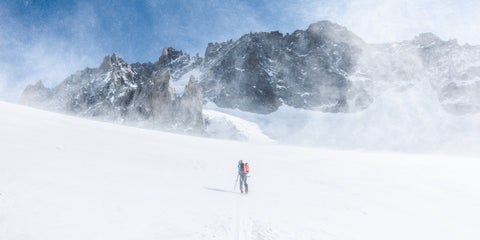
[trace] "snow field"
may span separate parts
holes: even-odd
[[[478,219],[480,215],[480,159],[443,155],[411,155],[388,152],[360,152],[286,146],[275,144],[258,144],[184,136],[81,119],[0,102],[0,240],[43,239],[315,239],[479,239]],[[249,195],[241,195],[233,190],[236,176],[236,165],[239,158],[250,163]]]

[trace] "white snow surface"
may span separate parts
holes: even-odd
[[[402,239],[480,239],[478,220],[480,213],[480,159],[472,157],[403,154],[388,152],[337,151],[318,148],[306,148],[269,144],[250,143],[185,136],[82,119],[0,102],[0,240],[22,240],[149,239]],[[244,196],[233,190],[236,177],[236,164],[239,159],[249,162],[251,173],[249,179],[250,193]]]
[[[82,119],[0,102],[0,240],[72,239],[279,239],[479,239],[478,217],[480,213],[480,159],[454,156],[400,154],[387,152],[336,151],[318,148],[306,148],[269,144],[249,143],[185,136]],[[233,190],[236,177],[236,164],[239,159],[249,162],[251,171],[249,179],[250,194],[244,196]]]
[[[206,125],[206,132],[210,137],[227,139],[231,139],[252,142],[250,143],[261,142],[265,143],[268,142],[273,142],[275,141],[264,134],[258,126],[258,125],[253,122],[250,122],[234,116],[213,110],[203,110],[203,115],[205,119]]]

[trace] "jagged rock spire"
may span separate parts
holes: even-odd
[[[107,54],[104,58],[100,66],[98,67],[101,69],[108,69],[110,68],[112,64],[110,55]]]
[[[318,38],[337,43],[342,42],[340,43],[345,43],[354,45],[359,46],[365,45],[365,42],[359,37],[345,27],[335,23],[329,21],[323,20],[325,21],[320,21],[309,25],[306,31],[309,35],[310,34],[316,38]]]
[[[420,45],[421,46],[428,46],[435,43],[441,42],[441,40],[439,37],[432,33],[422,33],[420,34],[414,38],[413,42]]]
[[[169,47],[163,49],[162,54],[159,59],[159,64],[163,66],[167,65],[173,61],[184,55],[185,54],[181,51],[178,51],[171,47]],[[189,57],[188,58],[189,60]]]
[[[192,132],[201,133],[200,131],[203,131],[204,127],[203,110],[203,99],[202,88],[196,83],[195,78],[191,76],[183,94],[181,98],[180,103],[178,114],[178,118],[183,126],[183,128],[188,130]]]
[[[202,96],[202,91],[201,87],[197,84],[193,75],[191,75],[188,83],[185,87],[184,93],[182,97],[189,96],[203,97]]]
[[[30,85],[25,88],[20,99],[20,103],[22,104],[36,106],[41,106],[43,102],[44,102],[50,97],[52,93],[50,89],[46,88],[41,80],[34,84],[35,85]]]
[[[174,101],[177,95],[176,96],[176,91],[173,83],[171,75],[169,70],[164,69],[155,74],[154,81],[154,89],[158,91],[162,95],[158,95],[163,99],[160,100],[165,101]]]

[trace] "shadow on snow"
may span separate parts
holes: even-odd
[[[221,192],[230,193],[239,194],[238,192],[229,190],[220,189],[218,188],[204,187],[206,189],[212,191]]]

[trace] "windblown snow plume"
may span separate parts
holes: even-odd
[[[270,139],[290,143],[345,148],[390,149],[412,151],[453,149],[462,152],[478,149],[480,101],[480,46],[459,45],[455,40],[445,41],[431,33],[424,33],[408,41],[380,44],[369,44],[343,26],[327,21],[321,21],[310,25],[307,29],[285,34],[278,32],[249,33],[234,41],[208,44],[204,58],[187,54],[172,48],[165,48],[156,63],[128,64],[117,56],[107,56],[99,68],[79,71],[53,89],[45,88],[41,82],[26,88],[22,100],[26,104],[93,117],[101,116],[110,120],[163,129],[180,129],[185,132],[198,132],[223,138],[242,139]],[[176,91],[184,93],[180,100]],[[202,106],[213,111],[203,111]],[[193,74],[198,84],[191,78]]]

